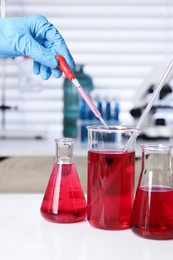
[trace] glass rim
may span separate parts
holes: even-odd
[[[149,143],[147,144],[141,144],[141,148],[147,150],[157,151],[156,150],[158,151],[162,151],[171,150],[173,146],[170,144],[164,144],[160,143],[156,144]]]
[[[69,143],[74,143],[74,139],[73,138],[63,137],[59,137],[61,138],[56,138],[55,141],[57,143],[66,143],[71,142]]]
[[[141,133],[141,130],[137,128],[130,126],[122,125],[108,126],[108,127],[101,125],[90,125],[85,127],[87,128],[87,129],[92,131],[99,132],[117,132],[115,131],[124,132],[136,132]]]

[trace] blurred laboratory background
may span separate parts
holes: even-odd
[[[63,36],[76,62],[76,75],[86,91],[95,103],[108,124],[117,124],[136,125],[142,112],[164,72],[173,57],[173,0],[57,0],[5,0],[1,0],[1,17],[12,17],[42,14],[58,29]],[[71,87],[69,82],[63,76],[59,79],[51,78],[46,81],[41,80],[39,76],[35,76],[32,71],[32,61],[27,57],[0,59],[0,154],[1,158],[20,156],[53,156],[55,150],[54,139],[62,136],[73,137],[79,145],[74,151],[77,156],[82,156],[82,148],[86,148],[86,125],[98,123],[83,102],[78,96],[75,89]],[[168,139],[172,138],[173,105],[172,89],[173,85],[172,72],[160,95],[143,126],[143,138],[154,139],[161,138]]]

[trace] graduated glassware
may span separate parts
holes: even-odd
[[[131,143],[127,151],[125,148],[127,142],[132,134],[135,132],[136,136],[140,133],[138,130],[133,128],[120,126],[112,126],[108,128],[103,126],[88,126],[88,176],[87,199],[87,219],[92,226],[102,229],[114,230],[130,228],[131,224],[131,214],[134,196],[134,187],[135,165],[135,150],[136,138]]]

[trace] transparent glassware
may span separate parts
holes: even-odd
[[[23,94],[33,93],[36,92],[41,93],[43,89],[42,79],[33,73],[33,60],[31,59],[27,56],[17,57],[19,73],[18,75],[19,81],[18,87],[19,91]]]
[[[142,145],[142,167],[135,198],[133,207],[132,216],[132,230],[137,234],[143,237],[153,239],[169,239],[173,238],[173,178],[171,168],[171,152],[172,146],[160,144],[153,145],[146,144],[148,145]]]
[[[127,142],[132,134],[135,133],[137,137],[140,131],[136,129],[122,126],[111,127],[107,128],[103,126],[88,126],[88,171],[87,204],[87,219],[91,225],[97,228],[111,230],[117,230],[126,229],[131,227],[131,216],[134,197],[134,186],[135,164],[135,149],[136,139],[135,137],[126,151],[125,149]]]
[[[73,146],[74,140],[70,138],[61,138],[56,140],[56,160],[52,170],[48,184],[45,192],[40,211],[43,217],[50,221],[62,223],[69,223],[78,222],[84,220],[86,216],[86,202],[82,188],[75,165],[73,161]]]
[[[72,82],[65,78],[64,81],[63,85],[64,93],[64,109],[63,114],[64,112],[63,125],[63,133],[64,137],[77,138],[77,133],[78,135],[77,128],[77,120],[79,119],[80,113],[79,109],[81,97],[80,97],[78,92],[72,83]],[[89,75],[85,73],[84,65],[82,64],[76,64],[75,70],[74,72],[76,77],[80,83],[85,92],[90,96],[90,93],[93,89],[93,83],[92,79]]]

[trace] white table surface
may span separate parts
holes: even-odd
[[[73,224],[57,224],[49,222],[43,219],[39,211],[43,195],[39,194],[0,194],[0,259],[5,260],[80,260],[128,260],[159,260],[164,259],[169,260],[173,260],[173,240],[158,241],[146,239],[136,236],[130,229],[122,231],[108,231],[96,229],[90,226],[87,221]]]

